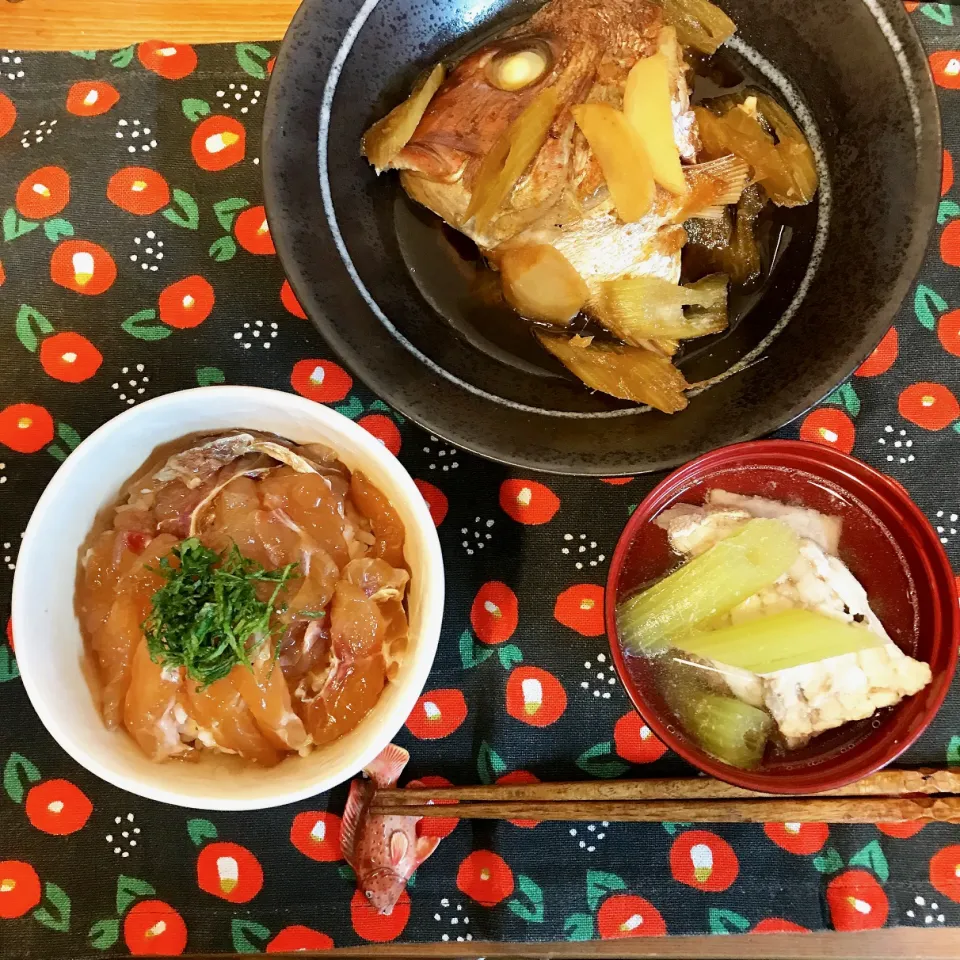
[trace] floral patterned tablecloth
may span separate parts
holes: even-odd
[[[399,456],[415,477],[438,526],[448,571],[449,599],[439,655],[426,689],[398,740],[413,754],[408,774],[432,784],[688,774],[633,714],[605,652],[601,587],[617,533],[654,478],[610,480],[534,477],[479,460],[405,422],[336,363],[286,285],[264,218],[259,167],[260,126],[275,45],[189,46],[152,41],[118,51],[0,54],[0,614],[6,621],[19,540],[39,492],[78,441],[119,411],[170,390],[228,382],[292,390],[354,418]],[[68,759],[40,726],[18,679],[13,636],[0,649],[0,956],[93,957],[109,953],[253,952],[389,941],[560,940],[679,934],[960,925],[960,833],[949,825],[828,827],[824,825],[553,824],[432,821],[446,838],[389,917],[376,916],[357,893],[337,843],[345,789],[286,808],[250,813],[204,815],[136,798],[104,784]],[[935,526],[955,563],[960,559],[960,407],[960,195],[953,187],[951,157],[960,111],[960,9],[939,3],[909,4],[940,88],[947,144],[939,225],[922,273],[888,335],[850,381],[784,434],[851,451],[903,481]],[[960,757],[960,689],[906,761],[944,764]]]

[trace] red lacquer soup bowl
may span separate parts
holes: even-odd
[[[954,674],[960,633],[960,615],[952,570],[935,531],[901,485],[858,460],[826,447],[798,441],[764,440],[721,448],[692,461],[664,479],[635,510],[620,539],[612,560],[607,586],[605,615],[612,655],[624,686],[649,728],[673,750],[707,774],[748,789],[772,793],[806,793],[832,789],[871,774],[895,759],[920,736],[940,707]],[[678,563],[664,532],[652,522],[664,509],[677,503],[701,504],[709,490],[716,488],[800,505],[843,518],[839,555],[866,589],[872,606],[893,640],[907,654],[931,665],[932,681],[923,691],[867,718],[819,735],[803,748],[767,759],[758,770],[745,771],[711,757],[684,733],[654,684],[650,661],[624,653],[617,635],[615,606],[642,586],[663,576]]]

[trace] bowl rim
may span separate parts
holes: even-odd
[[[18,664],[26,695],[47,732],[70,757],[87,770],[116,787],[145,798],[187,808],[226,811],[265,809],[306,799],[345,783],[367,766],[402,728],[427,682],[438,649],[445,599],[444,565],[437,530],[426,503],[405,467],[372,435],[345,416],[328,407],[284,391],[241,385],[220,385],[169,392],[129,408],[101,425],[81,442],[57,470],[35,506],[23,536],[12,591],[11,619],[14,635],[25,638],[18,645]],[[267,397],[296,413],[305,422],[318,422],[335,434],[347,435],[365,456],[384,468],[396,483],[423,539],[423,614],[420,650],[388,723],[383,723],[366,748],[338,773],[321,772],[298,787],[250,801],[242,795],[207,798],[189,796],[163,785],[163,764],[156,764],[156,781],[145,782],[140,776],[106,768],[84,748],[83,738],[53,709],[32,675],[33,645],[26,641],[32,631],[25,601],[33,565],[33,544],[44,527],[50,505],[63,496],[74,473],[106,444],[114,444],[143,419],[158,410],[199,402],[229,408],[236,400]]]
[[[766,439],[730,445],[710,451],[669,474],[653,488],[632,513],[614,548],[605,587],[604,620],[611,656],[619,678],[634,707],[650,730],[671,750],[701,772],[744,789],[771,794],[806,794],[839,788],[874,773],[892,763],[920,737],[933,721],[948,693],[957,664],[960,647],[960,615],[952,566],[929,520],[902,485],[865,462],[830,447],[799,440]],[[778,778],[761,771],[740,770],[699,751],[695,753],[672,733],[657,711],[648,705],[627,671],[616,623],[617,585],[637,530],[650,523],[672,499],[681,483],[702,477],[704,466],[712,470],[735,462],[747,464],[775,453],[794,455],[812,466],[815,461],[849,472],[852,464],[863,482],[896,503],[924,539],[918,546],[934,573],[942,577],[950,589],[949,617],[940,626],[942,640],[949,644],[948,662],[938,689],[928,703],[921,720],[909,734],[889,744],[874,762],[864,764],[848,773],[807,775],[810,785],[778,784]]]
[[[278,54],[266,105],[261,149],[265,206],[277,252],[295,295],[342,363],[396,409],[428,431],[486,459],[553,474],[602,476],[633,475],[673,468],[704,451],[704,441],[666,454],[629,452],[629,448],[593,454],[584,448],[581,421],[564,419],[565,430],[573,431],[567,450],[554,442],[541,444],[533,451],[516,436],[530,435],[532,423],[542,426],[542,435],[556,435],[556,417],[522,411],[484,398],[446,380],[385,332],[384,350],[396,361],[390,368],[404,373],[387,375],[373,367],[342,331],[341,318],[354,309],[371,312],[336,249],[334,233],[328,221],[318,166],[323,164],[327,146],[320,138],[321,114],[329,79],[346,57],[339,38],[354,36],[380,0],[304,0],[289,26]],[[724,443],[744,442],[766,435],[803,415],[825,397],[863,361],[882,339],[919,271],[936,216],[942,168],[942,141],[939,108],[927,58],[915,28],[899,0],[862,0],[886,36],[914,110],[917,168],[913,206],[917,228],[911,235],[889,299],[875,313],[858,349],[833,371],[773,415],[764,400],[748,423],[739,425],[723,438]],[[324,244],[324,281],[311,273],[317,271],[317,252],[306,244]],[[334,294],[333,277],[342,278],[345,294]],[[305,170],[315,171],[317,175],[304,179]]]

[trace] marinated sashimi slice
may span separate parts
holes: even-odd
[[[160,761],[186,752],[189,748],[181,742],[175,710],[181,685],[181,670],[165,668],[151,660],[146,641],[141,639],[134,655],[130,673],[130,684],[125,697],[123,709],[124,726],[145,753],[154,761]]]
[[[367,597],[379,603],[391,599],[402,599],[410,577],[406,570],[393,567],[384,560],[377,558],[360,558],[351,561],[343,570],[343,579],[359,587]]]
[[[369,519],[375,539],[374,555],[385,560],[394,567],[406,567],[403,551],[405,532],[403,522],[389,501],[369,480],[361,471],[354,471],[351,482],[350,495],[362,514]]]
[[[217,747],[223,752],[234,753],[265,766],[275,766],[283,756],[263,734],[246,704],[231,674],[203,689],[191,680],[187,682],[187,711],[198,727],[198,738],[206,747]]]
[[[264,643],[253,659],[251,671],[242,665],[234,668],[231,676],[245,703],[261,731],[269,742],[279,750],[298,750],[306,744],[306,733],[302,721],[293,710],[291,696],[282,671],[276,663],[270,646]]]
[[[326,550],[338,565],[344,565],[348,559],[347,545],[344,537],[345,521],[343,498],[327,478],[314,474],[298,474],[289,468],[280,468],[260,483],[260,491],[265,509],[281,509],[292,523],[312,540]]]
[[[325,618],[310,621],[302,620],[295,620],[281,639],[277,663],[284,675],[291,689],[296,688],[300,681],[309,674],[323,669],[324,664],[329,663],[330,653],[330,642],[329,627]]]
[[[337,582],[330,610],[331,636],[335,653],[343,660],[350,656],[355,657],[369,656],[380,650],[385,630],[385,623],[379,611],[377,603],[370,599],[361,588],[345,580]]]
[[[257,484],[249,478],[241,478],[230,484],[217,498],[215,509],[215,521],[213,532],[204,535],[203,541],[214,550],[222,551],[235,544],[243,556],[253,559],[264,565],[270,565],[270,556],[261,538],[257,523],[260,506]]]
[[[172,535],[162,534],[152,541],[116,586],[116,598],[102,628],[93,634],[93,650],[97,656],[102,684],[102,710],[105,723],[112,730],[122,721],[123,703],[129,683],[131,663],[135,650],[143,635],[141,625],[149,613],[152,594],[164,583],[162,577],[153,570],[161,557],[165,556],[177,541]]]
[[[255,513],[254,529],[261,542],[270,562],[270,567],[281,567],[300,560],[302,551],[303,539],[294,525],[286,523],[280,511],[259,510]]]
[[[376,656],[354,662],[347,677],[341,685],[327,688],[325,692],[301,703],[301,711],[307,731],[316,743],[321,745],[331,742],[355,728],[378,701],[386,681],[384,663],[382,657]]]
[[[287,609],[280,619],[287,620],[295,618],[316,619],[319,614],[324,613],[332,598],[336,584],[340,577],[340,571],[327,552],[321,548],[317,547],[310,550],[302,560],[299,572],[304,575],[291,583]]]
[[[78,604],[78,611],[86,630],[92,634],[100,629],[108,616],[116,598],[117,580],[129,570],[148,541],[133,540],[127,531],[109,530],[99,536],[88,551],[83,563],[82,581],[84,588]]]

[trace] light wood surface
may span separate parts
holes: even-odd
[[[464,944],[384,945],[336,950],[320,956],[348,960],[402,958],[406,960],[426,960],[430,958],[456,958],[466,960],[479,957],[509,960],[574,960],[581,958],[616,960],[754,960],[888,960],[957,960],[960,956],[960,937],[955,929],[930,930],[915,928],[898,928],[859,933],[775,934],[735,936],[642,938],[583,943],[503,944],[476,942],[470,944],[472,953],[464,953]],[[208,960],[227,960],[222,956]]]
[[[0,1],[0,43],[6,48],[22,50],[110,49],[149,39],[189,43],[258,41],[281,39],[300,0],[23,0],[16,2]]]
[[[0,0],[0,42],[4,47],[25,50],[111,49],[148,39],[195,43],[275,40],[281,38],[300,0],[22,0],[18,4]],[[528,958],[616,957],[645,958],[703,958],[811,960],[819,958],[894,960],[960,960],[960,933],[955,929],[937,930],[904,928],[859,934],[780,934],[740,937],[688,937],[581,944],[473,944],[474,956]],[[408,947],[388,945],[334,951],[337,956],[431,958],[465,957],[462,944],[430,944]]]

